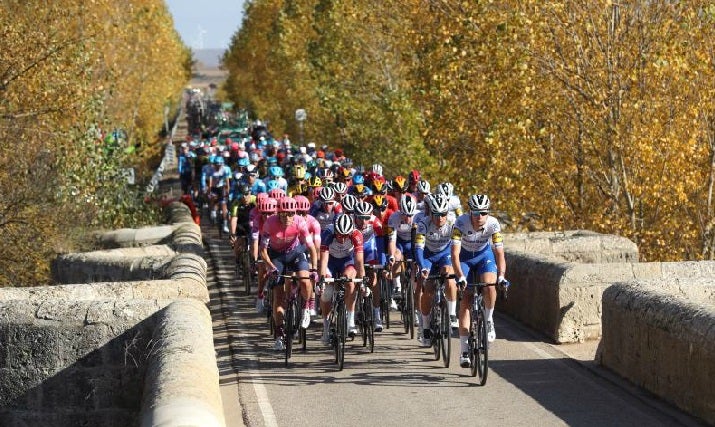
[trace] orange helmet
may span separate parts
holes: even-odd
[[[372,183],[372,187],[375,193],[378,194],[386,194],[387,192],[387,188],[385,179],[381,176],[379,176],[374,179]]]

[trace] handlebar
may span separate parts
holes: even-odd
[[[380,270],[385,269],[385,265],[381,264],[364,264],[364,268],[367,269],[376,270]]]
[[[347,283],[362,283],[363,279],[361,278],[354,278],[340,277],[338,278],[326,277],[321,279],[321,282],[326,283],[332,283],[336,282]]]
[[[455,279],[458,277],[454,274],[445,275],[443,274],[440,274],[436,275],[432,275],[428,276],[425,280],[444,280]]]

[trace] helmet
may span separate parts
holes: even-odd
[[[383,169],[382,165],[378,164],[373,164],[372,166],[372,170],[375,174],[380,175],[382,175]]]
[[[373,206],[369,203],[364,201],[360,201],[356,204],[355,209],[355,215],[359,217],[369,217],[373,212]]]
[[[255,165],[250,164],[246,166],[246,173],[250,175],[254,175],[254,176],[258,173],[257,169]]]
[[[420,180],[417,184],[417,189],[420,193],[425,194],[429,194],[431,191],[431,187],[429,182],[425,180]]]
[[[258,203],[258,208],[260,213],[275,213],[277,209],[277,200],[269,197],[265,197],[260,199]]]
[[[399,209],[401,213],[408,216],[412,216],[416,214],[417,210],[417,205],[416,201],[412,195],[405,194],[401,197],[399,205]]]
[[[246,195],[250,194],[251,190],[251,189],[248,185],[244,184],[241,184],[239,187],[239,194]]]
[[[408,188],[407,187],[407,183],[406,179],[402,176],[396,176],[393,180],[393,188],[396,190],[400,192],[406,192]]]
[[[282,197],[278,202],[278,212],[290,212],[294,213],[297,209],[297,205],[296,200],[292,197]]]
[[[272,180],[268,180],[266,184],[266,187],[269,192],[275,189],[280,189],[280,182],[274,179],[270,179]]]
[[[296,204],[296,210],[302,212],[306,212],[310,210],[310,201],[305,196],[301,195],[298,195],[294,197]]]
[[[351,187],[351,193],[354,195],[358,197],[362,197],[367,195],[366,188],[363,184],[359,184]]]
[[[293,169],[293,176],[297,179],[304,179],[306,175],[306,167],[302,165],[296,165]]]
[[[334,229],[336,234],[340,234],[345,235],[352,233],[355,229],[354,222],[352,216],[347,214],[342,214],[336,216],[334,220]]]
[[[345,167],[341,166],[338,170],[337,175],[342,178],[347,178],[345,179],[352,177],[352,171],[349,167]]]
[[[355,196],[351,194],[346,194],[341,201],[341,204],[343,208],[343,211],[347,213],[353,213],[355,209],[355,207],[359,201]]]
[[[345,194],[347,191],[347,187],[345,183],[339,182],[335,182],[332,187],[336,194]]]
[[[414,184],[418,183],[421,179],[421,176],[419,171],[415,169],[413,169],[410,173],[408,177],[409,181],[410,184]]]
[[[334,200],[335,195],[335,191],[332,188],[328,187],[324,187],[320,192],[319,196],[321,200],[325,202]]]
[[[248,157],[242,157],[238,159],[237,165],[243,167],[250,165],[250,162]]]
[[[481,194],[471,195],[468,201],[468,205],[471,211],[484,211],[490,209],[490,200],[488,195]]]
[[[307,181],[309,187],[321,187],[322,185],[322,181],[320,177],[316,176],[311,176]]]
[[[261,192],[256,195],[256,197],[257,201],[261,201],[261,200],[269,197],[267,193],[265,192]]]
[[[323,172],[323,178],[327,181],[331,181],[334,177],[334,173],[330,168],[326,168]]]
[[[449,209],[449,199],[444,194],[438,193],[430,197],[430,210],[432,214],[446,214]]]
[[[372,200],[372,202],[373,206],[377,209],[383,210],[387,208],[388,204],[387,198],[383,195],[375,195]]]
[[[372,187],[375,193],[378,194],[386,194],[387,192],[387,188],[385,180],[385,178],[381,176],[379,176],[374,179],[372,183]]]
[[[224,158],[221,156],[214,156],[212,162],[213,164],[218,165],[223,165],[224,163]]]
[[[274,188],[268,191],[269,198],[270,197],[275,199],[279,199],[285,197],[286,195],[285,191],[279,188]]]
[[[268,174],[269,172],[269,176],[277,177],[281,177],[284,175],[283,170],[280,166],[271,166],[269,169]]]
[[[452,184],[448,182],[444,182],[440,184],[439,185],[436,191],[438,194],[442,194],[448,197],[452,197],[454,188]]]
[[[365,180],[364,181],[364,176],[359,174],[356,174],[353,178],[353,184],[357,185],[358,184],[364,184]]]

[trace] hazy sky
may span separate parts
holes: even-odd
[[[193,49],[228,48],[232,36],[238,29],[242,21],[244,0],[166,0],[169,9],[173,16],[175,26],[185,44]]]

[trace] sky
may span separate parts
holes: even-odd
[[[185,44],[194,50],[203,49],[224,49],[228,48],[231,38],[241,25],[243,14],[244,0],[166,0],[169,10],[172,14],[175,27]]]

